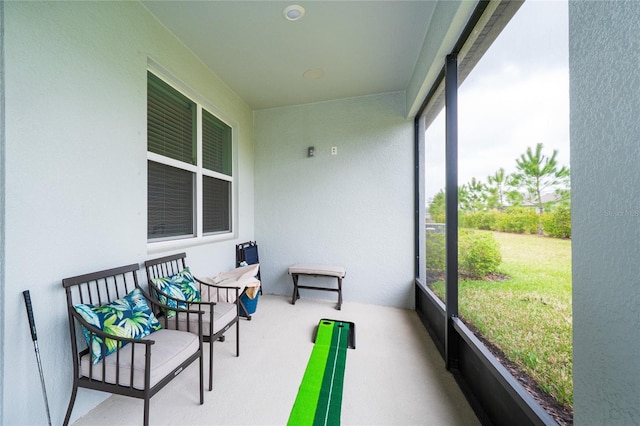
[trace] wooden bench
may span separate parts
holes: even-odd
[[[292,304],[295,304],[296,300],[300,298],[299,292],[299,288],[316,290],[338,292],[338,300],[337,309],[341,311],[342,299],[342,281],[346,274],[346,269],[340,266],[313,264],[296,264],[289,267],[288,272],[292,277],[294,286],[292,300]],[[333,277],[337,278],[337,288],[302,285],[299,284],[299,276],[301,275],[320,277]]]

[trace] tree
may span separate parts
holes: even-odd
[[[499,170],[492,175],[488,176],[487,180],[488,182],[488,190],[490,194],[490,202],[489,200],[490,207],[496,207],[501,210],[505,205],[505,198],[506,182],[507,176],[505,172],[504,168],[500,168]]]
[[[471,203],[470,194],[467,185],[463,185],[458,187],[458,208],[460,211],[467,212],[472,210]]]
[[[487,188],[485,184],[473,177],[469,183],[465,185],[466,190],[467,194],[468,206],[470,211],[476,211],[483,210],[487,205]]]
[[[446,199],[444,191],[442,189],[433,197],[428,209],[430,215],[432,220],[436,223],[445,223],[445,205]]]
[[[550,158],[542,153],[543,143],[537,143],[534,153],[531,147],[528,147],[526,153],[521,155],[519,159],[516,159],[516,165],[518,172],[514,175],[529,196],[536,204],[538,212],[541,216],[543,212],[542,194],[546,191],[552,189],[558,189],[558,187],[567,181],[570,173],[568,168],[564,166],[559,168],[556,160],[557,150],[554,150]],[[540,222],[539,227],[539,233],[542,233],[542,227]]]
[[[504,168],[501,168],[493,174],[487,177],[488,185],[485,187],[488,193],[487,202],[487,206],[490,208],[496,208],[501,211],[508,206],[516,206],[522,203],[523,196],[518,190],[520,185],[518,177],[516,173],[508,174],[505,172]]]

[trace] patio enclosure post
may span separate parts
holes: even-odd
[[[445,226],[446,238],[446,290],[445,294],[446,312],[445,347],[445,360],[447,369],[458,368],[459,348],[458,335],[454,328],[453,319],[458,317],[458,172],[457,168],[458,158],[458,106],[457,102],[458,76],[457,54],[453,53],[446,56],[445,75],[445,103],[446,125],[446,146],[445,150],[446,174],[446,222]]]

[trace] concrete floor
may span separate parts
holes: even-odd
[[[157,425],[279,425],[286,424],[313,346],[312,332],[321,318],[351,321],[356,324],[356,350],[348,350],[346,366],[342,410],[342,425],[479,425],[478,420],[451,375],[446,370],[442,359],[414,311],[345,302],[341,311],[336,311],[334,301],[307,298],[303,292],[302,297],[293,307],[289,298],[264,295],[260,297],[257,310],[251,321],[240,320],[240,358],[235,358],[235,331],[231,328],[224,343],[215,342],[214,391],[205,391],[205,405],[198,405],[198,366],[192,365],[151,399],[150,424]],[[73,425],[121,425],[142,424],[142,400],[114,395],[78,420]]]

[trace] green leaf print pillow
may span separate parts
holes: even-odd
[[[74,306],[75,310],[90,324],[107,333],[117,336],[138,339],[146,336],[157,330],[162,329],[161,325],[151,310],[140,289],[136,288],[124,297],[104,305],[98,305],[82,304]],[[87,329],[83,327],[85,338],[91,351],[93,365],[97,364],[105,357],[114,352],[122,342],[91,334]]]
[[[170,277],[156,278],[152,280],[153,284],[162,292],[158,294],[158,298],[161,303],[173,308],[185,309],[188,307],[187,303],[177,302],[168,298],[162,294],[163,293],[169,296],[183,301],[192,303],[201,301],[201,295],[194,278],[187,266],[177,274]]]

